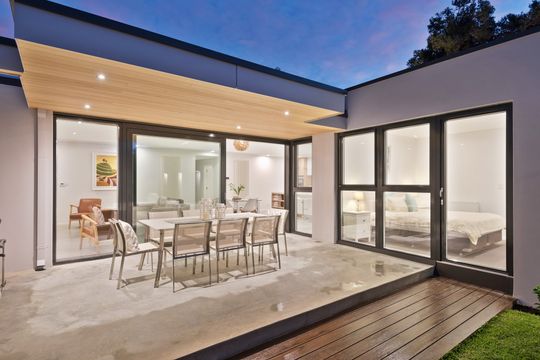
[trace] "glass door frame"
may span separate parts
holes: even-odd
[[[513,170],[513,134],[512,130],[513,126],[513,118],[512,120],[513,108],[512,103],[506,103],[497,105],[448,114],[440,119],[440,173],[442,198],[441,211],[441,260],[453,264],[504,274],[511,276],[513,275]],[[473,264],[466,263],[448,259],[446,251],[447,244],[446,239],[446,206],[448,203],[447,196],[446,157],[446,137],[445,126],[446,122],[459,119],[464,119],[474,116],[490,114],[499,112],[505,112],[506,116],[505,139],[506,143],[505,174],[506,190],[505,194],[506,222],[506,270],[500,270]]]
[[[53,193],[52,210],[52,248],[53,266],[63,264],[96,260],[111,257],[111,254],[106,254],[83,258],[57,261],[56,256],[56,202],[57,182],[56,159],[56,124],[57,118],[85,121],[118,126],[118,174],[119,178],[118,193],[118,217],[128,222],[132,222],[136,170],[133,142],[133,135],[137,134],[144,135],[171,137],[216,142],[221,143],[220,150],[220,201],[225,201],[226,195],[226,139],[236,139],[257,142],[274,143],[284,145],[284,175],[285,208],[291,210],[291,166],[292,160],[290,155],[293,141],[234,133],[216,132],[155,124],[142,123],[125,120],[120,120],[55,112],[53,116],[53,175],[52,188]]]
[[[496,277],[484,276],[491,285],[502,276],[513,276],[513,180],[512,103],[504,103],[467,110],[454,112],[384,125],[342,132],[335,135],[336,147],[336,243],[425,263],[434,264],[446,263],[454,266],[448,272],[458,273],[463,276],[469,276],[474,269],[487,271],[493,273]],[[446,121],[473,116],[499,112],[506,112],[506,257],[507,267],[505,271],[449,260],[446,256],[445,212],[440,200],[446,205],[446,191],[440,192],[442,186],[446,190],[445,177],[445,146],[444,125]],[[429,192],[431,196],[431,254],[430,258],[384,248],[384,204],[383,196],[384,192]],[[416,125],[430,124],[430,185],[385,185],[385,146],[384,131]],[[369,191],[376,191],[376,240],[374,246],[342,240],[341,227],[341,192],[346,190]],[[343,140],[346,136],[375,132],[375,185],[353,185],[343,184]],[[462,267],[470,270],[459,270],[456,266]]]
[[[297,186],[297,164],[298,156],[297,146],[305,144],[312,144],[312,137],[303,138],[291,141],[290,152],[290,168],[289,172],[292,174],[290,182],[290,186],[289,213],[290,213],[289,220],[289,230],[293,233],[308,237],[312,237],[312,234],[307,233],[296,230],[296,193],[312,193],[312,186],[308,187],[302,186]],[[312,160],[313,158],[313,152],[312,154]],[[312,210],[313,212],[313,205]]]

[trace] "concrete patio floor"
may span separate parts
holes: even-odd
[[[236,267],[236,254],[230,258],[230,267],[225,269],[223,261],[219,267],[228,272],[221,276],[222,282],[208,286],[207,263],[203,274],[198,263],[196,280],[183,282],[188,286],[173,293],[170,277],[163,278],[161,288],[153,288],[153,274],[148,263],[140,273],[136,268],[139,257],[126,258],[124,277],[133,279],[126,287],[116,291],[116,281],[108,280],[109,259],[58,266],[42,272],[27,271],[8,275],[8,284],[0,300],[0,352],[2,359],[168,359],[179,357],[262,327],[404,277],[425,271],[430,266],[340,245],[319,243],[309,238],[290,234],[289,239],[289,256],[285,256],[282,248],[282,270],[273,271],[274,261],[265,254],[265,263],[257,266],[259,273],[252,275],[250,258],[250,274],[246,275],[242,255]],[[191,278],[191,266],[184,268],[184,261],[177,261],[177,281]],[[166,272],[170,275],[170,261]],[[215,275],[215,258],[212,271]]]

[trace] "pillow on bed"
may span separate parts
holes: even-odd
[[[418,206],[416,200],[416,198],[412,195],[408,193],[405,196],[405,201],[409,212],[417,212],[418,210]]]
[[[404,212],[408,212],[409,210],[406,202],[404,197],[387,197],[386,200],[386,211]]]

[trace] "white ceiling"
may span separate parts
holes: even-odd
[[[118,140],[118,127],[115,125],[79,120],[66,119],[58,118],[56,131],[57,135],[57,141],[62,142],[88,142],[95,143],[116,144]]]
[[[226,144],[227,153],[248,154],[250,155],[261,156],[284,157],[284,145],[271,143],[259,142],[249,141],[249,147],[244,151],[239,151],[234,148],[234,139],[227,139]]]

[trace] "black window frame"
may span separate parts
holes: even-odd
[[[308,237],[312,237],[312,234],[299,231],[296,228],[296,193],[312,193],[312,186],[308,187],[303,186],[299,187],[297,184],[297,167],[298,153],[297,146],[305,144],[312,144],[312,137],[307,137],[305,138],[298,139],[291,141],[290,149],[291,151],[290,159],[291,157],[290,166],[291,164],[290,172],[291,176],[290,203],[290,215],[289,228],[291,232],[297,234]],[[312,154],[312,160],[313,158],[313,152]]]
[[[465,268],[474,271],[483,271],[481,278],[493,285],[502,279],[505,283],[497,287],[508,289],[508,278],[513,276],[513,243],[514,239],[513,228],[513,126],[513,103],[503,103],[447,113],[383,125],[364,128],[339,133],[335,134],[336,150],[335,158],[336,166],[336,243],[429,264],[443,264],[445,273],[463,273]],[[498,112],[506,112],[506,118],[506,270],[500,270],[447,259],[446,254],[444,207],[440,205],[441,199],[446,205],[445,162],[444,125],[445,121]],[[413,192],[430,193],[431,199],[431,254],[429,258],[386,248],[384,246],[384,207],[383,196],[385,192]],[[385,131],[393,129],[417,125],[430,124],[430,185],[393,185],[385,184],[386,175],[385,158]],[[343,240],[341,232],[341,192],[346,190],[369,191],[376,191],[376,237],[375,246]],[[376,173],[375,186],[343,184],[343,138],[369,132],[375,132],[375,155]],[[441,186],[444,190],[441,196]],[[491,273],[495,276],[486,275]]]

